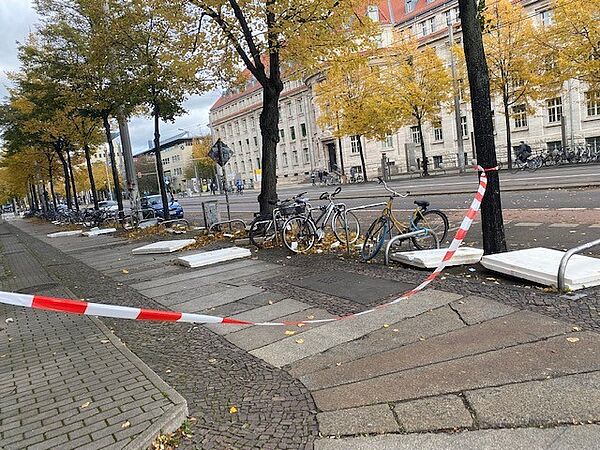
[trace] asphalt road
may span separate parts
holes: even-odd
[[[505,171],[501,172],[502,203],[505,209],[523,209],[600,208],[600,165],[579,166],[541,169],[536,172],[522,172],[514,174]],[[431,202],[432,207],[448,210],[461,210],[468,205],[477,186],[477,178],[474,172],[461,175],[438,176],[425,179],[420,178],[397,180],[389,184],[399,192],[410,192],[410,198],[396,200],[396,207],[400,210],[412,208],[414,199],[424,199]],[[380,184],[373,182],[367,183],[344,185],[338,199],[351,207],[380,202],[386,200],[386,192]],[[231,194],[230,200],[232,214],[249,214],[258,210],[257,199],[258,191],[248,190],[243,195]],[[333,191],[337,186],[286,185],[280,187],[278,193],[281,199],[306,191],[308,197],[316,203],[319,196],[323,191]],[[187,215],[197,217],[202,211],[201,203],[207,200],[218,199],[221,212],[226,212],[224,195],[184,198],[179,199]]]

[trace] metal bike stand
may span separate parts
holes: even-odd
[[[212,232],[214,227],[222,225],[228,224],[231,226],[232,223],[240,223],[244,226],[244,230],[247,230],[247,226],[246,222],[241,219],[230,219],[232,220],[221,221],[211,224],[208,230],[209,233]]]
[[[420,229],[414,231],[402,234],[395,236],[389,240],[386,244],[384,256],[384,264],[389,266],[389,253],[392,245],[397,241],[405,240],[410,238],[419,236],[429,234],[429,229]],[[437,237],[433,232],[431,235],[435,239],[436,248],[439,248],[439,241]]]
[[[346,240],[346,251],[349,256],[350,254],[349,233],[348,229],[347,214],[349,212],[375,207],[384,206],[388,203],[386,202],[380,202],[380,203],[365,205],[355,207],[351,208],[344,208],[344,224]]]
[[[568,250],[565,254],[561,259],[557,276],[558,291],[565,292],[565,275],[568,262],[571,257],[575,254],[595,246],[600,245],[600,239],[592,241]]]
[[[163,221],[158,223],[157,226],[161,225],[172,224],[180,223],[185,224],[186,228],[189,228],[189,222],[185,219],[170,219],[172,220]]]

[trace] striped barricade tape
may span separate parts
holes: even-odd
[[[160,321],[194,323],[239,325],[276,326],[286,326],[302,324],[313,324],[337,321],[358,317],[395,304],[412,296],[426,287],[440,275],[463,241],[479,209],[487,187],[487,180],[486,171],[498,170],[497,168],[487,169],[477,166],[476,168],[480,173],[479,187],[466,215],[463,220],[451,244],[437,268],[420,284],[412,290],[406,292],[396,299],[365,311],[341,317],[289,322],[251,322],[228,317],[223,317],[199,314],[145,309],[88,302],[76,300],[32,295],[4,292],[0,292],[0,303],[11,305],[58,312],[114,318],[150,321]]]

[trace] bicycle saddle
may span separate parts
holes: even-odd
[[[422,208],[425,208],[429,206],[430,204],[430,202],[421,200],[417,200],[413,203]]]

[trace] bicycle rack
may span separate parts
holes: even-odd
[[[228,224],[231,226],[232,223],[241,223],[246,231],[248,226],[246,222],[241,219],[232,219],[230,220],[223,221],[212,223],[208,229],[208,233],[212,232],[214,227],[223,225]]]
[[[429,234],[430,229],[421,229],[402,234],[395,236],[389,240],[386,244],[384,258],[384,264],[389,266],[389,254],[391,247],[395,242],[405,240],[410,238],[419,236]],[[434,239],[436,244],[436,248],[439,248],[439,241],[437,237],[434,233],[431,233]]]
[[[186,228],[189,228],[189,222],[185,219],[170,219],[172,220],[162,221],[157,224],[157,226],[169,224],[184,224]]]
[[[349,240],[348,222],[347,217],[347,213],[352,211],[365,209],[374,207],[385,206],[388,202],[378,202],[380,203],[359,206],[351,208],[344,208],[344,223],[346,242],[346,251],[349,256],[350,254],[350,245],[348,244]]]
[[[558,290],[565,293],[565,276],[567,265],[571,257],[575,254],[595,246],[600,245],[600,239],[595,240],[573,248],[567,251],[561,259],[559,266],[557,277]]]

